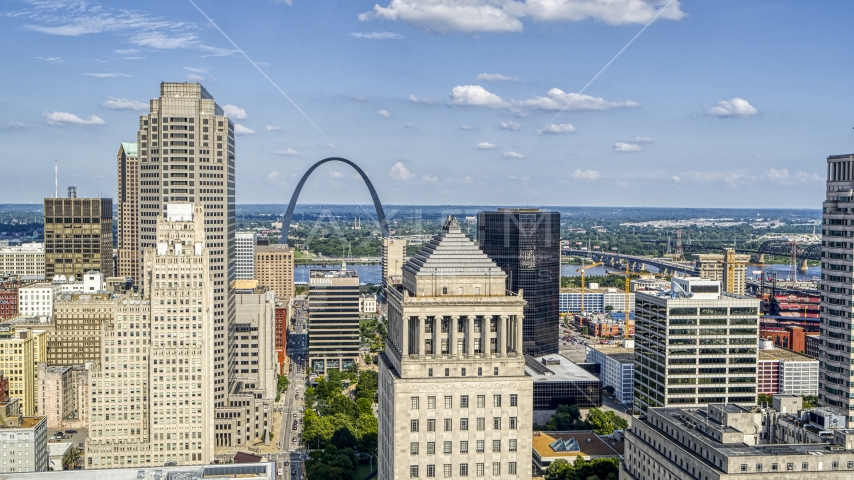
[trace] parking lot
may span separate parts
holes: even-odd
[[[88,429],[70,429],[78,432],[75,434],[71,435],[69,439],[58,439],[57,442],[65,442],[72,443],[73,447],[82,448],[81,445],[85,440],[88,435]],[[55,433],[64,431],[65,430],[48,429],[48,436],[50,442],[54,437]]]

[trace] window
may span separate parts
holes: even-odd
[[[501,407],[501,395],[499,394],[495,395],[493,395],[493,407]]]
[[[411,465],[410,468],[410,477],[412,478],[416,478],[420,475],[418,475],[419,466],[417,465]]]
[[[428,377],[432,377],[433,375],[433,368],[428,368]]]
[[[463,431],[467,431],[468,429],[468,418],[461,418],[460,421],[460,430]]]
[[[499,475],[500,475],[500,462],[493,462],[492,465],[492,475],[496,476]]]
[[[499,440],[493,440],[492,444],[492,448],[493,452],[500,452],[501,450],[501,441]]]
[[[427,466],[427,472],[426,476],[429,477],[435,477],[435,465],[430,464],[428,465]]]
[[[454,397],[450,396],[444,396],[444,408],[449,409],[453,408],[452,405],[453,404],[452,399]]]
[[[516,468],[516,462],[509,462],[508,465],[508,472],[509,474],[513,474],[515,475],[517,473]]]
[[[850,469],[854,469],[854,462],[850,461],[848,461],[847,464],[847,468]],[[806,465],[807,468],[803,468],[804,470],[808,469],[808,464],[806,463],[803,464]]]
[[[791,471],[794,470],[793,463],[790,462],[786,464],[786,469],[787,471]]]
[[[494,376],[498,376],[499,375],[498,371],[499,373],[498,367],[494,367],[493,372],[494,370]]]
[[[803,462],[802,465],[801,469],[804,471],[810,470],[809,469],[809,463],[807,462]],[[849,468],[850,468],[854,467],[854,462],[849,462]]]
[[[483,440],[477,440],[476,443],[476,453],[483,453],[485,449],[485,441]]]
[[[443,467],[443,477],[451,477],[452,472],[452,468],[451,464],[444,464]]]
[[[468,395],[462,395],[460,398],[460,408],[468,408],[469,399]]]
[[[411,397],[411,409],[414,410],[418,410],[419,408],[419,397]]]
[[[837,461],[833,461],[832,464],[831,468],[834,470],[840,469],[839,468],[839,462]]]
[[[448,454],[452,453],[452,442],[450,441],[444,441],[443,444],[443,452],[444,454]]]
[[[468,476],[468,464],[466,463],[461,463],[460,466],[460,476]]]
[[[476,419],[476,429],[479,431],[485,430],[485,418],[481,417]]]
[[[466,367],[462,367],[461,370],[461,376],[466,376]]]
[[[496,430],[500,430],[501,428],[501,417],[493,417],[493,429]]]
[[[478,395],[477,398],[477,408],[485,408],[485,395]]]
[[[452,431],[452,419],[448,418],[444,419],[444,431]]]
[[[447,295],[447,287],[442,287],[442,293],[443,295]]]
[[[479,476],[483,476],[484,474],[484,463],[476,463],[476,475]]]
[[[460,448],[460,453],[468,453],[468,441],[461,441],[459,442]]]
[[[517,427],[517,417],[509,417],[509,428],[512,429],[516,429]]]
[[[411,432],[418,432],[419,430],[419,420],[415,419],[416,420],[411,420],[410,424],[410,428]]]
[[[435,442],[427,442],[427,454],[430,455],[436,454],[435,453]]]
[[[758,463],[757,465],[756,463],[756,471],[762,471],[763,467],[763,465]]]
[[[515,439],[510,439],[509,442],[508,446],[508,450],[511,452],[513,452],[517,451],[517,440]]]
[[[477,374],[478,376],[482,376],[482,367],[478,367],[477,370]],[[476,353],[479,353],[477,350]]]
[[[417,442],[411,442],[410,445],[410,454],[413,455],[418,455],[419,451],[419,443]]]
[[[778,471],[778,464],[776,463],[772,463],[771,466],[771,470],[774,471]]]
[[[436,397],[434,396],[428,396],[427,399],[427,409],[435,409],[436,407]]]
[[[510,405],[511,407],[515,407],[518,406],[518,395],[516,394],[511,394],[510,397]]]
[[[427,431],[430,432],[436,431],[435,430],[435,419],[427,419]]]
[[[444,372],[446,377],[450,376],[449,375],[449,368],[445,368],[445,372]]]
[[[747,472],[748,470],[748,465],[746,464],[741,464],[741,471],[743,472]]]

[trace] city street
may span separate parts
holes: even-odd
[[[278,407],[283,415],[277,442],[281,452],[275,456],[277,467],[283,473],[282,477],[294,480],[306,478],[302,463],[307,454],[300,444],[300,435],[302,431],[302,418],[304,406],[305,378],[305,369],[307,365],[307,331],[306,326],[307,312],[305,307],[295,307],[293,320],[289,331],[287,353],[290,358],[289,385],[287,391],[283,392]]]

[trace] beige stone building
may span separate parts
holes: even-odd
[[[405,262],[406,247],[407,241],[401,238],[383,238],[382,242],[382,254],[383,258],[382,269],[382,284],[385,289],[389,285],[388,278],[391,278],[391,284],[399,284],[401,280],[402,269]]]
[[[139,271],[139,266],[141,259],[141,252],[139,242],[139,169],[138,144],[134,142],[122,142],[117,155],[117,185],[118,189],[117,206],[117,274],[122,277],[132,277],[137,284],[140,280]]]
[[[50,366],[42,362],[37,364],[38,377],[37,396],[38,412],[47,418],[48,428],[59,429],[63,420],[74,412],[77,407],[77,399],[75,393],[74,373],[71,366]]]
[[[68,293],[57,295],[54,301],[54,329],[48,341],[48,350],[47,361],[48,365],[82,365],[90,362],[98,364],[101,360],[101,347],[102,323],[115,318],[116,310],[114,295],[110,293]]]
[[[707,279],[720,281],[723,291],[740,295],[744,295],[745,293],[747,274],[747,264],[750,260],[750,255],[742,254],[736,254],[734,249],[724,249],[724,254],[697,254],[693,256],[699,277]]]
[[[259,285],[268,287],[273,291],[276,297],[286,301],[294,296],[294,259],[293,252],[287,245],[276,244],[255,246],[255,277]]]
[[[0,369],[8,383],[8,396],[20,399],[20,407],[23,414],[29,416],[35,415],[37,411],[36,389],[37,373],[37,363],[43,362],[46,356],[47,333],[42,330],[33,330],[25,328],[19,328],[13,324],[2,324],[0,328]]]
[[[22,277],[36,279],[44,279],[45,275],[45,252],[43,243],[26,243],[19,246],[10,246],[0,247],[0,273],[15,275]]]
[[[483,476],[496,479],[531,478],[533,383],[525,374],[525,362],[522,350],[523,291],[507,293],[505,288],[506,274],[462,233],[456,218],[449,218],[442,230],[402,267],[402,284],[393,284],[387,289],[389,334],[384,355],[380,354],[379,393],[379,443],[378,478],[384,480],[419,477],[463,478]]]
[[[51,280],[56,275],[74,275],[78,277],[90,271],[97,271],[107,276],[112,274],[113,270],[112,250],[113,246],[112,214],[112,198],[77,198],[73,187],[69,187],[69,198],[44,198],[45,276]]]

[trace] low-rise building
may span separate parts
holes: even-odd
[[[533,379],[533,397],[534,421],[544,424],[559,405],[574,405],[580,408],[600,407],[602,403],[602,383],[600,379],[586,370],[559,354],[552,354],[538,357],[525,356],[525,373]]]
[[[364,316],[376,315],[377,311],[377,302],[376,295],[372,294],[364,294],[360,295],[359,302],[359,310],[361,315]]]
[[[573,465],[577,459],[590,460],[601,458],[620,458],[623,444],[612,439],[604,439],[591,431],[547,432],[543,431],[534,431],[532,441],[533,467],[544,475],[551,463],[557,460],[564,460]]]
[[[601,313],[613,311],[620,311],[622,312],[626,310],[626,295],[624,289],[610,288],[598,288],[598,284],[591,283],[589,288],[584,288],[583,303],[583,312]],[[561,288],[559,295],[559,308],[560,312],[582,312],[582,294],[580,288]],[[634,311],[635,298],[634,293],[629,293],[628,297],[629,307],[629,311]]]
[[[95,293],[104,291],[106,287],[104,276],[97,272],[90,272],[80,278],[72,276],[67,277],[62,275],[55,276],[51,283],[37,283],[21,287],[19,291],[19,314],[37,318],[42,322],[51,322],[54,318],[54,305],[56,296],[60,294],[85,293]]]
[[[21,404],[19,398],[13,398],[0,404],[0,449],[3,453],[2,473],[39,472],[48,471],[47,422],[45,416],[29,416],[22,413]]]
[[[65,456],[72,447],[72,443],[68,442],[53,442],[48,444],[49,469],[52,471],[59,471],[64,470],[63,461]]]
[[[7,246],[0,247],[0,273],[7,273],[33,279],[45,279],[45,254],[44,243],[26,243],[15,246]]]
[[[634,348],[626,348],[615,345],[595,345],[587,344],[586,349],[586,362],[599,364],[601,365],[599,377],[604,387],[610,386],[614,388],[614,399],[623,404],[632,404],[634,385]]]
[[[804,354],[809,357],[814,358],[819,358],[821,349],[821,340],[820,336],[816,335],[805,336],[805,349]]]
[[[757,369],[757,393],[764,394],[778,394],[807,395],[814,396],[818,394],[819,360],[788,350],[774,347],[770,340],[760,340],[760,346]]]

